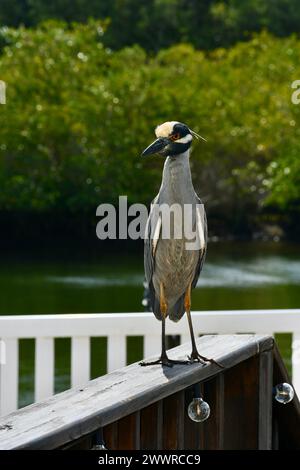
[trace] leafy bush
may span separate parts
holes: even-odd
[[[195,187],[206,202],[209,210],[234,230],[253,223],[253,217],[268,205],[281,210],[297,206],[300,197],[299,174],[300,139],[298,126],[300,107],[291,103],[291,82],[300,77],[300,43],[296,37],[277,39],[264,32],[246,43],[240,43],[228,50],[218,49],[210,53],[195,50],[192,46],[183,44],[162,51],[150,58],[138,45],[113,52],[103,45],[103,26],[91,20],[87,25],[46,22],[34,30],[2,28],[1,37],[6,46],[0,59],[0,77],[7,82],[7,104],[0,107],[0,206],[3,211],[95,211],[96,206],[103,201],[116,202],[119,194],[128,194],[130,201],[149,202],[160,185],[162,158],[141,159],[139,154],[152,140],[154,126],[166,120],[181,120],[208,139],[207,143],[195,143],[191,159]]]

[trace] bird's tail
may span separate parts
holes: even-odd
[[[168,309],[167,314],[172,321],[177,322],[181,319],[185,312],[184,302],[185,292],[178,300],[174,305],[174,306]],[[153,284],[150,281],[148,295],[149,293],[149,303],[153,312],[155,316],[158,320],[162,320],[162,316],[160,308],[160,303],[156,296]]]
[[[150,303],[149,301],[152,310],[155,316],[158,320],[162,320],[162,316],[160,308],[160,304],[159,301],[156,296],[154,287],[151,280],[149,287],[149,297]]]
[[[185,312],[185,308],[184,304],[185,292],[178,300],[172,308],[170,308],[168,312],[170,320],[177,322],[181,319]]]

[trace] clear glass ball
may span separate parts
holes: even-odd
[[[280,383],[275,386],[275,400],[280,403],[282,404],[286,404],[292,401],[294,397],[294,390],[292,386],[290,384],[286,383]]]
[[[210,407],[208,403],[206,402],[201,398],[194,398],[188,407],[188,415],[191,420],[195,422],[202,422],[208,419],[210,415]]]

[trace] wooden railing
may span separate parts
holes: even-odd
[[[277,380],[288,379],[283,365],[274,346],[274,338],[264,335],[215,335],[204,336],[197,340],[198,347],[203,355],[212,356],[226,367],[222,369],[215,364],[176,365],[172,368],[157,366],[142,367],[136,363],[89,382],[84,387],[76,387],[44,401],[24,408],[0,419],[0,449],[91,449],[97,440],[108,449],[246,449],[300,448],[300,413],[299,402],[296,395],[291,403],[280,408],[280,412],[273,406],[272,387]],[[211,410],[209,420],[197,424],[188,417],[187,408],[195,393],[195,384],[199,384],[203,398],[209,403]],[[184,358],[190,351],[190,344],[186,344],[169,351],[170,358]],[[276,430],[272,424],[272,419],[276,424]],[[273,358],[276,365],[273,372]]]
[[[152,313],[118,313],[116,314],[81,314],[10,316],[0,316],[0,415],[4,415],[18,409],[19,354],[18,350],[19,340],[25,338],[35,338],[35,358],[34,387],[35,401],[43,400],[53,395],[54,391],[55,362],[54,357],[54,338],[71,337],[71,387],[79,386],[87,382],[90,378],[90,337],[107,337],[107,372],[126,366],[127,336],[143,336],[143,357],[151,356],[160,350],[160,323],[154,317]],[[300,393],[300,310],[246,310],[242,311],[219,311],[193,312],[193,320],[196,334],[205,334],[218,333],[222,334],[247,333],[273,334],[278,333],[292,333],[293,338],[292,373],[293,382],[296,390]],[[167,322],[167,335],[178,335],[181,344],[189,340],[188,325],[184,318],[180,323]]]

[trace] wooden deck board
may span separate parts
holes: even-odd
[[[177,365],[172,368],[164,368],[157,366],[141,367],[136,363],[89,382],[83,387],[78,387],[59,394],[45,401],[31,405],[0,419],[0,449],[53,449],[94,431],[99,428],[120,419],[197,382],[207,379],[221,370],[214,364],[201,365],[197,363],[190,365]],[[243,361],[263,351],[273,348],[273,339],[266,335],[213,335],[200,337],[197,342],[200,353],[208,357],[212,357],[230,368]],[[189,354],[191,348],[190,344],[185,344],[171,350],[170,358],[183,358]]]

